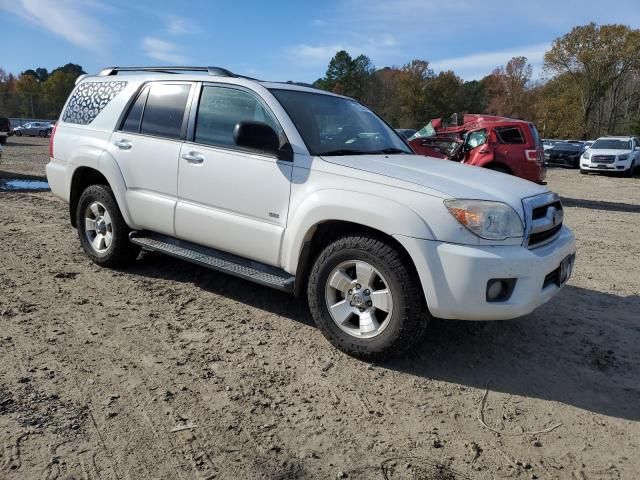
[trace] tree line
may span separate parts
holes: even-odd
[[[318,88],[353,97],[368,105],[397,128],[420,128],[433,118],[448,118],[455,113],[484,113],[534,121],[543,137],[587,139],[609,134],[640,134],[640,31],[623,25],[599,25],[592,23],[577,27],[554,41],[544,57],[544,80],[532,81],[533,70],[526,57],[514,57],[506,65],[498,67],[479,81],[464,81],[452,71],[434,72],[427,61],[416,59],[400,67],[375,68],[370,59],[363,55],[352,58],[347,51],[340,51],[330,60],[325,76],[313,83]]]
[[[554,41],[544,57],[544,80],[532,81],[532,68],[526,57],[514,57],[505,66],[499,66],[481,80],[464,81],[451,70],[435,74],[428,61],[415,59],[400,67],[376,68],[367,56],[361,55],[354,58],[345,51],[339,51],[330,61],[324,77],[313,83],[316,87],[356,98],[372,108],[397,128],[420,128],[433,118],[448,118],[454,113],[484,113],[534,121],[543,137],[587,139],[607,134],[640,134],[640,30],[621,25],[598,25],[593,23],[575,28]],[[0,68],[0,116],[57,119],[78,75],[85,73],[80,65],[70,63],[48,72],[45,68],[28,69],[16,77]]]
[[[20,117],[44,119],[57,119],[68,96],[74,87],[76,78],[80,75],[85,73],[80,65],[69,63],[50,72],[45,68],[28,69],[17,76],[0,69],[0,117]]]

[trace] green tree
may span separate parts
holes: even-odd
[[[424,125],[430,120],[427,109],[428,92],[427,87],[428,81],[433,78],[434,74],[427,61],[415,59],[402,67],[397,83],[397,95],[402,116],[399,126],[403,128],[419,128]]]
[[[41,92],[41,87],[37,80],[36,76],[31,74],[23,73],[19,78],[16,84],[16,91],[22,94],[23,101],[22,108],[22,114],[26,116],[35,117],[37,116],[36,110],[39,100],[39,96]]]
[[[77,76],[75,72],[65,71],[57,68],[49,77],[45,83],[41,86],[46,99],[47,105],[47,110],[45,115],[52,118],[59,116],[61,110],[66,100],[74,87]]]
[[[363,55],[353,58],[345,51],[343,50],[336,53],[329,63],[325,76],[314,83],[316,87],[336,93],[352,97],[364,102],[370,90],[371,78],[375,70],[371,61],[367,56]]]

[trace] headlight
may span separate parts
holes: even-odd
[[[618,160],[620,161],[624,161],[628,159],[629,157],[629,155],[625,155],[627,154],[618,156]]]
[[[585,152],[582,156],[583,159],[588,160],[589,160],[590,156],[591,155],[587,152]]]
[[[456,220],[477,236],[484,239],[493,240],[504,240],[508,238],[516,238],[524,236],[524,230],[522,220],[514,209],[505,203],[492,201],[453,199],[449,199],[444,201],[446,207]]]

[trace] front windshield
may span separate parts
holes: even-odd
[[[303,139],[311,155],[326,155],[385,154],[408,154],[413,153],[398,134],[369,109],[354,100],[330,95],[295,90],[273,89],[271,91],[281,104],[291,118]]]
[[[568,143],[558,143],[553,146],[553,150],[572,151],[578,151],[582,150],[582,146],[578,144]]]
[[[631,140],[613,139],[600,139],[595,142],[590,148],[592,150],[602,149],[625,150],[631,150]]]

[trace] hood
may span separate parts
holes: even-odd
[[[439,192],[446,197],[455,198],[489,200],[506,202],[518,211],[522,211],[522,199],[547,192],[547,188],[529,181],[483,168],[461,164],[456,162],[417,155],[357,155],[353,156],[332,156],[322,157],[325,161],[351,168],[356,169],[407,182]]]
[[[633,152],[629,149],[591,149],[591,148],[586,151],[591,155],[615,155],[615,156],[627,154],[631,154]]]

